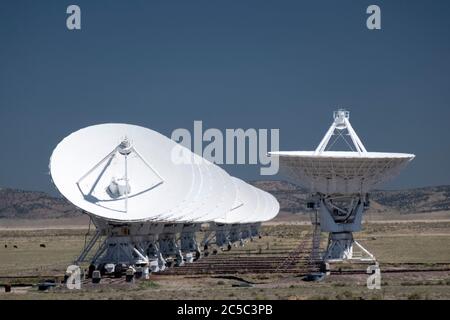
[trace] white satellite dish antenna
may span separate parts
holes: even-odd
[[[299,185],[305,187],[313,193],[309,206],[319,211],[320,225],[321,229],[330,233],[328,248],[322,259],[329,261],[339,261],[357,258],[353,251],[354,244],[361,250],[362,260],[372,260],[376,258],[354,240],[352,232],[361,230],[361,223],[363,211],[369,205],[367,192],[382,183],[393,177],[415,157],[413,154],[368,152],[352,127],[349,121],[349,112],[343,109],[334,112],[334,121],[318,146],[315,151],[290,151],[270,152],[270,156],[279,157],[281,171]],[[344,139],[351,151],[330,151],[326,149],[332,147],[336,139]]]
[[[139,126],[120,124],[104,124],[84,128],[68,136],[55,148],[50,161],[50,170],[53,181],[60,192],[70,201],[78,207],[99,218],[111,221],[143,221],[150,220],[171,211],[171,209],[183,203],[189,196],[192,191],[194,175],[194,167],[192,163],[184,164],[173,164],[171,157],[171,150],[176,146],[175,142],[156,132]]]
[[[239,223],[247,219],[249,215],[254,215],[257,205],[257,200],[255,188],[238,178],[232,176],[232,180],[236,187],[237,191],[236,197],[232,207],[226,215],[225,217],[213,220],[218,223],[230,224]]]
[[[265,211],[263,216],[255,221],[256,222],[262,222],[269,221],[275,218],[279,212],[280,208],[280,205],[276,198],[271,194],[267,192],[263,191],[266,198],[266,206]]]
[[[84,128],[68,136],[55,148],[50,161],[50,170],[53,181],[60,192],[71,202],[88,213],[92,218],[97,228],[97,232],[82,252],[78,261],[82,261],[93,248],[95,244],[103,236],[107,236],[91,260],[97,263],[111,263],[132,265],[143,264],[148,266],[150,258],[148,251],[150,247],[156,248],[155,256],[161,256],[157,244],[158,237],[167,222],[191,220],[195,218],[181,209],[190,204],[195,196],[202,180],[201,167],[190,160],[175,164],[172,158],[172,149],[181,147],[168,138],[154,131],[138,126],[123,124],[103,124]],[[191,152],[186,149],[186,157],[192,156]]]
[[[229,249],[232,242],[242,242],[247,238],[258,235],[260,226],[262,221],[266,221],[276,216],[279,210],[279,206],[275,213],[277,201],[274,197],[251,185],[235,177],[231,177],[237,190],[235,201],[231,209],[227,214],[225,218],[215,219],[212,228],[215,233],[216,243],[219,246],[228,245]],[[271,202],[272,210],[270,218],[267,214],[268,210],[266,196],[269,195],[275,202]],[[205,239],[204,243],[210,242]]]
[[[58,189],[67,199],[90,215],[97,228],[96,234],[88,243],[77,261],[84,261],[95,245],[102,237],[106,237],[92,257],[92,264],[133,265],[151,266],[152,270],[164,270],[163,252],[175,253],[182,261],[181,251],[177,244],[179,234],[181,234],[181,247],[187,250],[196,250],[195,233],[203,222],[222,221],[229,223],[237,223],[241,220],[259,221],[266,216],[267,211],[265,207],[267,202],[257,189],[239,180],[232,179],[225,171],[157,132],[138,126],[123,124],[103,124],[85,128],[71,134],[58,144],[50,158],[50,170],[53,181]],[[241,199],[245,205],[245,212],[235,206],[238,186],[241,190]],[[184,158],[173,159],[174,151],[180,153]]]
[[[188,156],[191,158],[194,169],[193,187],[185,200],[165,214],[153,218],[161,222],[161,220],[180,223],[207,222],[217,218],[222,218],[230,209],[236,195],[236,191],[229,174],[219,167],[193,153]],[[185,149],[186,154],[191,151]]]
[[[179,267],[184,264],[182,253],[186,254],[186,261],[193,261],[193,255],[199,256],[201,255],[199,246],[197,242],[196,232],[200,230],[202,223],[211,221],[214,219],[223,218],[231,208],[236,196],[236,189],[229,175],[219,167],[206,160],[195,155],[195,163],[199,166],[201,174],[201,182],[198,187],[198,191],[184,208],[179,209],[180,213],[183,212],[183,216],[178,220],[176,224],[168,224],[159,237],[159,243],[162,253],[167,256],[176,256],[176,262]],[[178,245],[178,237],[180,240],[180,245]]]
[[[247,212],[247,213],[239,223],[246,224],[265,221],[265,218],[267,214],[268,208],[268,200],[266,196],[266,193],[260,189],[250,185],[248,186],[252,188],[255,195],[256,204],[255,208],[251,211]]]
[[[258,202],[258,206],[253,215],[249,215],[244,221],[240,221],[243,225],[242,229],[243,237],[257,236],[262,222],[266,222],[275,218],[279,211],[280,207],[278,202],[274,196],[269,193],[262,190],[258,188],[254,187],[257,194]]]
[[[232,180],[232,178],[229,174],[219,167],[211,163],[204,159],[204,164],[211,170],[210,180],[213,181],[210,193],[206,196],[202,196],[202,206],[196,211],[199,215],[195,221],[198,222],[208,222],[217,219],[224,219],[231,209],[236,198],[237,190]]]
[[[200,223],[223,217],[231,208],[236,195],[236,189],[230,177],[225,171],[157,132],[138,126],[123,124],[103,124],[85,128],[71,134],[58,144],[50,158],[50,170],[53,181],[58,189],[67,199],[90,215],[97,228],[97,233],[82,253],[79,260],[83,260],[101,237],[106,234],[106,239],[94,255],[93,261],[101,263],[149,264],[149,251],[161,261],[161,255],[158,245],[158,238],[167,230],[178,230],[185,224],[194,223],[198,227]],[[183,159],[173,159],[173,153],[179,151]],[[176,240],[167,236],[168,241]]]
[[[256,209],[253,214],[248,216],[244,221],[241,221],[242,226],[241,228],[242,238],[250,238],[259,235],[259,232],[262,222],[266,222],[273,219],[279,212],[280,207],[278,201],[271,194],[260,189],[252,186],[254,188],[257,195],[257,199],[258,205]]]

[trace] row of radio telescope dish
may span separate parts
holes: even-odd
[[[279,203],[272,195],[227,174],[224,170],[153,130],[129,124],[102,124],[84,128],[69,135],[58,144],[50,158],[50,171],[54,183],[62,195],[89,215],[96,228],[96,233],[85,246],[76,263],[90,261],[90,269],[99,268],[111,272],[130,267],[141,267],[146,274],[164,270],[171,259],[179,266],[201,256],[201,247],[214,243],[221,247],[243,242],[258,235],[261,223],[272,219],[279,213]],[[209,231],[200,245],[197,239],[197,233],[204,224],[209,224]]]

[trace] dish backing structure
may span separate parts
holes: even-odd
[[[230,248],[233,243],[243,243],[259,234],[261,222],[271,220],[278,214],[279,204],[272,195],[231,176],[222,169],[155,131],[138,126],[126,124],[101,124],[84,128],[69,135],[58,144],[50,158],[50,172],[55,185],[62,195],[88,215],[96,228],[95,235],[87,242],[76,263],[91,262],[90,273],[96,269],[111,273],[121,273],[127,268],[140,268],[144,274],[161,271],[171,264],[182,265],[186,262],[192,262],[201,256],[202,251],[196,235],[202,226],[209,225],[209,230],[202,244],[207,248],[210,243]]]
[[[315,212],[313,223],[315,225],[312,256],[314,260],[321,260],[327,262],[333,262],[347,260],[375,261],[375,257],[353,238],[353,232],[361,231],[363,213],[369,206],[369,191],[390,179],[400,172],[416,156],[412,154],[368,152],[360,139],[350,124],[348,111],[341,109],[333,113],[334,120],[315,151],[281,151],[268,153],[273,157],[278,157],[280,162],[280,170],[288,178],[310,192],[310,196],[307,207]],[[329,232],[327,249],[321,254],[320,249],[320,231]],[[340,138],[349,147],[350,151],[328,151]]]

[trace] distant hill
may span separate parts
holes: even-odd
[[[450,186],[436,186],[434,187],[429,187],[391,191],[377,191],[372,193],[371,196],[372,200],[385,207],[386,210],[395,209],[400,212],[422,212],[445,211],[450,210]]]
[[[67,218],[82,215],[82,212],[63,198],[54,197],[42,192],[26,191],[6,188],[4,189],[0,189],[0,218],[24,218],[28,219],[51,218]]]
[[[0,218],[38,219],[47,218],[69,218],[83,215],[82,212],[63,198],[53,197],[45,193],[41,192],[26,191],[6,188],[7,189],[0,189]],[[400,213],[418,213],[450,210],[450,186],[437,186],[412,189],[391,191],[375,191],[371,193],[371,206],[370,211],[374,213],[381,212],[394,211]],[[250,183],[274,195],[280,203],[281,211],[288,213],[302,213],[306,212],[306,201],[308,194],[305,190],[291,183],[283,181],[252,181]]]

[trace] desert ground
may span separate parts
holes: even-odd
[[[381,271],[381,289],[368,289],[366,284],[368,276],[365,271],[368,265],[348,264],[332,264],[331,275],[319,282],[305,282],[301,268],[287,270],[276,268],[270,272],[248,270],[211,272],[207,274],[183,273],[183,266],[171,273],[152,274],[149,280],[137,280],[131,284],[122,280],[106,279],[95,285],[88,280],[83,281],[81,290],[69,290],[62,285],[47,291],[39,291],[36,284],[48,279],[61,280],[68,265],[72,263],[84,246],[87,229],[86,219],[75,222],[59,220],[55,222],[43,220],[30,223],[23,221],[12,221],[3,224],[0,233],[0,299],[213,299],[450,299],[450,211],[422,214],[406,214],[374,217],[366,216],[364,231],[356,234],[356,239],[377,257]],[[262,229],[262,238],[246,243],[244,247],[238,247],[199,260],[215,259],[217,264],[229,259],[250,259],[264,261],[276,257],[283,259],[282,253],[288,254],[293,251],[302,243],[307,243],[311,228],[307,216],[280,215],[275,221],[265,224]],[[8,293],[1,287],[6,284],[13,284],[12,292]],[[322,235],[322,248],[326,243],[327,237]]]

